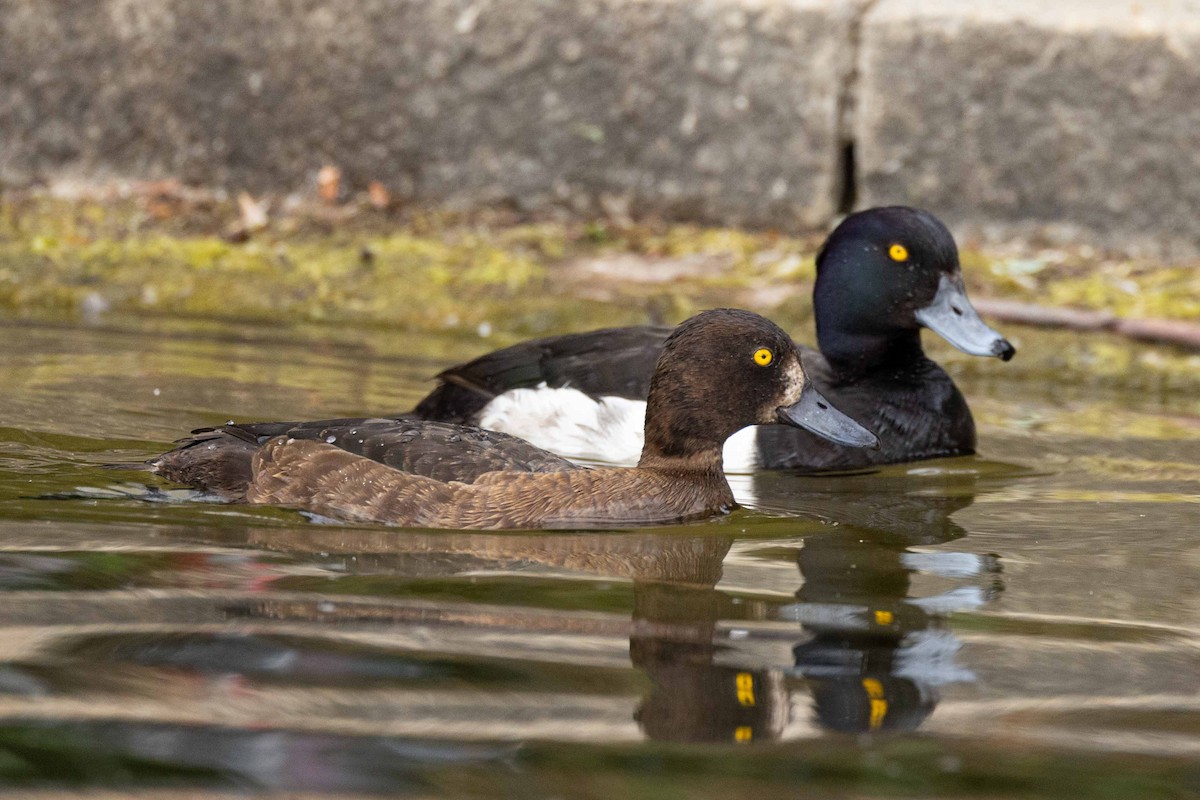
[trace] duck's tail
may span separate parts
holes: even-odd
[[[232,501],[244,501],[251,478],[251,461],[259,445],[259,438],[252,433],[232,425],[219,428],[198,430],[178,442],[175,448],[144,463],[141,467],[172,481],[198,489],[206,494]]]

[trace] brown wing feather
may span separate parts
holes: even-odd
[[[278,437],[267,442],[253,457],[253,477],[247,493],[248,502],[290,505],[330,517],[420,527],[495,529],[563,527],[576,528],[662,523],[723,511],[734,505],[723,477],[666,475],[654,470],[621,468],[544,473],[494,473],[476,484],[446,483],[403,472],[321,442]]]

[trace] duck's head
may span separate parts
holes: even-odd
[[[998,357],[1007,362],[1015,353],[1015,348],[997,332],[984,324],[966,296],[956,244],[946,226],[930,213],[910,207],[896,206],[870,209],[850,215],[831,233],[818,255],[814,303],[819,344],[827,358],[840,361],[884,356],[894,345],[919,347],[919,328],[928,327],[967,354]]]
[[[804,428],[843,445],[878,447],[876,436],[833,407],[811,384],[801,364],[799,351],[789,336],[773,322],[751,312],[734,309],[716,309],[700,313],[679,325],[667,340],[652,378],[646,413],[646,443],[642,462],[650,454],[675,458],[717,450],[736,431],[748,425],[782,423]]]

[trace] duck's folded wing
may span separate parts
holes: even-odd
[[[418,527],[469,529],[583,529],[666,523],[724,511],[734,502],[723,484],[716,493],[669,476],[649,475],[638,469],[576,470],[551,474],[495,473],[472,485],[456,482],[444,482],[408,473],[346,451],[330,443],[278,436],[265,443],[253,456],[251,481],[246,494],[247,502],[290,506],[335,519]]]
[[[226,500],[242,500],[250,480],[252,456],[261,444],[274,436],[293,435],[306,438],[327,428],[390,421],[383,419],[360,419],[334,419],[306,422],[265,422],[242,424],[228,423],[224,426],[196,428],[187,436],[175,441],[173,449],[144,463],[149,470],[173,482],[187,485]]]
[[[346,426],[294,429],[286,434],[292,438],[321,441],[402,471],[442,481],[474,482],[481,475],[494,471],[551,472],[579,469],[576,464],[516,437],[475,427],[420,420],[399,419],[390,421]]]
[[[449,368],[438,375],[439,385],[417,405],[412,414],[424,419],[469,423],[495,397],[512,389],[537,387],[543,384],[551,388],[571,387],[594,397],[609,396],[644,399],[662,346],[672,329],[664,327],[636,326],[604,329],[527,341],[483,355],[469,362]]]
[[[421,524],[425,516],[438,509],[452,506],[455,493],[467,487],[445,483],[402,472],[326,443],[278,436],[269,440],[252,457],[252,476],[246,491],[247,502],[287,505],[325,516],[349,520],[383,522],[395,524]]]
[[[577,469],[576,464],[515,437],[474,427],[410,419],[343,419],[300,423],[275,422],[225,425],[218,428],[197,429],[170,451],[146,463],[152,471],[172,481],[194,487],[229,500],[243,499],[251,477],[251,460],[258,448],[274,437],[322,442],[402,471],[443,481],[473,482],[480,476],[493,471],[553,472]]]

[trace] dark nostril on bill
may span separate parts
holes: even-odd
[[[951,306],[953,312],[958,316],[962,316],[963,313],[960,308],[959,308],[955,306]]]
[[[827,404],[826,403],[818,402],[817,405],[821,410],[826,410],[829,408]]]

